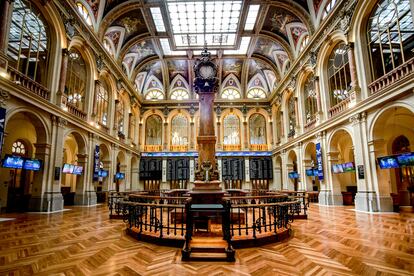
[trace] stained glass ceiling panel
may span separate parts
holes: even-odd
[[[169,18],[172,28],[175,45],[180,48],[185,48],[200,47],[205,45],[214,47],[227,46],[234,46],[236,42],[236,34],[238,29],[242,5],[242,0],[229,0],[215,1],[211,0],[197,1],[187,1],[167,0],[167,7]]]

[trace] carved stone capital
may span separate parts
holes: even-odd
[[[6,103],[10,98],[10,96],[8,92],[2,89],[0,89],[0,107],[6,107]]]
[[[349,122],[353,123],[351,124],[356,124],[361,123],[361,122],[366,120],[366,112],[360,112],[362,113],[358,113],[349,117]]]
[[[65,118],[60,118],[60,116],[57,121],[59,127],[66,127],[68,123],[67,120],[63,119]]]

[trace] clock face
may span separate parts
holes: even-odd
[[[211,66],[205,65],[203,66],[201,66],[199,70],[199,73],[202,78],[206,79],[210,78],[214,76],[214,70]]]

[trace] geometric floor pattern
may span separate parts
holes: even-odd
[[[414,214],[369,214],[352,211],[350,207],[326,207],[311,204],[308,220],[296,220],[292,225],[294,236],[285,242],[254,248],[236,250],[236,263],[182,262],[179,249],[159,246],[137,241],[126,235],[124,223],[119,220],[109,220],[107,207],[102,205],[93,207],[71,207],[72,211],[50,214],[8,214],[1,217],[12,217],[16,220],[0,222],[0,275],[184,275],[255,275],[260,276],[273,275],[414,275]]]

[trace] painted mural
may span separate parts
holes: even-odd
[[[243,60],[241,59],[223,59],[223,78],[226,78],[228,75],[233,74],[240,80],[241,78],[241,73],[243,65]]]
[[[117,18],[111,25],[112,26],[119,26],[124,28],[125,30],[125,42],[129,41],[132,38],[141,34],[148,32],[148,30],[143,17],[142,13],[140,9],[136,9],[128,12]]]
[[[179,74],[188,82],[189,75],[188,74],[188,61],[186,60],[168,60],[167,63],[169,73],[170,83],[175,76]]]

